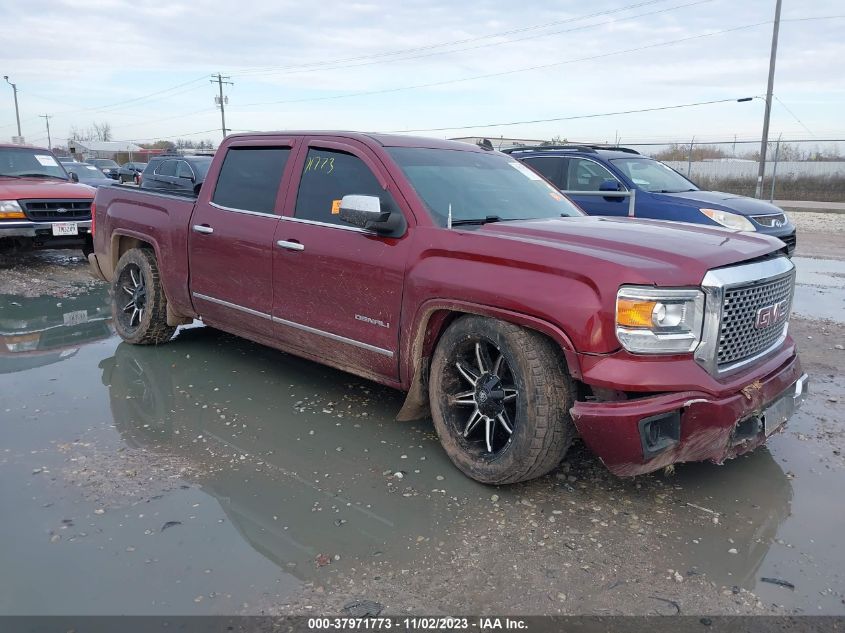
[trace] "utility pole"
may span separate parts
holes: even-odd
[[[16,119],[17,125],[18,138],[22,137],[20,123],[19,110],[18,106],[17,93],[17,88],[15,83],[10,82],[8,76],[4,76],[4,80],[12,87],[14,95],[14,99]]]
[[[773,87],[775,71],[780,20],[782,0],[776,0],[775,14],[772,39],[768,80],[762,136],[758,174],[756,189],[756,196],[758,199],[763,197],[763,182],[765,171],[765,167],[772,100]]]
[[[51,115],[44,114],[46,115],[38,115],[42,118],[45,118],[47,134],[48,136],[48,149],[52,152],[52,147],[50,129],[49,119],[51,118]]]
[[[228,97],[224,97],[223,92],[223,84],[234,85],[232,81],[225,81],[231,78],[230,77],[221,75],[220,73],[211,76],[216,79],[210,81],[218,83],[219,92],[219,96],[215,97],[215,101],[220,108],[221,112],[221,119],[223,138],[225,138],[227,134],[225,119],[225,104],[228,103]]]

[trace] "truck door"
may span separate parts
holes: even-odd
[[[295,143],[288,140],[276,140],[235,142],[229,145],[217,173],[208,173],[208,179],[216,185],[202,189],[191,219],[189,230],[190,290],[195,309],[207,323],[238,332],[272,336],[272,276],[273,238],[284,202],[283,176]]]
[[[278,337],[309,355],[340,367],[395,379],[398,375],[399,322],[409,233],[400,238],[382,237],[342,222],[338,216],[340,200],[347,194],[374,195],[404,213],[411,231],[414,224],[413,217],[379,159],[365,146],[355,141],[334,142],[321,139],[310,141],[300,154],[295,170],[299,176],[297,189],[291,192],[285,215],[275,231],[273,255],[274,283],[273,315]]]
[[[567,194],[589,215],[618,216],[628,216],[628,197],[608,197],[592,195],[578,195],[578,192],[598,192],[603,181],[611,180],[618,183],[619,190],[623,191],[627,189],[612,172],[595,160],[572,156],[568,160],[565,176],[564,185],[561,189],[572,193]]]

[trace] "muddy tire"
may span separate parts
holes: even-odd
[[[125,252],[118,262],[112,284],[112,294],[113,320],[116,331],[128,343],[140,345],[155,345],[168,342],[177,328],[167,325],[166,314],[166,299],[160,279],[158,267],[154,253],[148,249],[136,248]]]
[[[569,411],[574,391],[560,349],[551,341],[538,333],[498,320],[468,315],[457,319],[441,337],[432,359],[429,386],[430,405],[435,428],[441,442],[453,463],[467,476],[486,484],[509,484],[542,476],[556,467],[562,460],[576,433]]]

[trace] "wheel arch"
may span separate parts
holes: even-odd
[[[407,387],[407,394],[402,407],[395,418],[399,421],[410,421],[429,416],[428,381],[428,368],[433,351],[446,328],[456,319],[465,315],[475,315],[498,319],[538,332],[553,341],[560,349],[570,375],[579,380],[581,375],[577,353],[568,335],[559,327],[545,320],[529,315],[491,306],[456,300],[431,300],[422,304],[418,310],[408,336],[403,344],[403,362],[400,370],[403,384]]]
[[[147,236],[127,231],[113,233],[111,237],[110,254],[110,273],[109,280],[114,279],[118,262],[124,253],[134,248],[152,250],[157,262],[162,262],[159,245],[155,240]],[[174,310],[164,275],[160,279],[166,300],[167,324],[173,326],[187,324],[192,321],[192,317],[178,313]]]

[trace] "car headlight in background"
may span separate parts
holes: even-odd
[[[16,200],[0,200],[0,220],[5,219],[25,219],[26,217],[22,209]]]
[[[686,353],[694,351],[700,340],[702,329],[704,309],[704,293],[695,289],[669,289],[635,286],[623,286],[618,290],[616,305],[616,336],[625,349],[633,353],[656,354]]]
[[[755,227],[748,219],[741,215],[722,210],[706,208],[700,208],[700,212],[715,222],[727,228],[742,231],[756,231]]]

